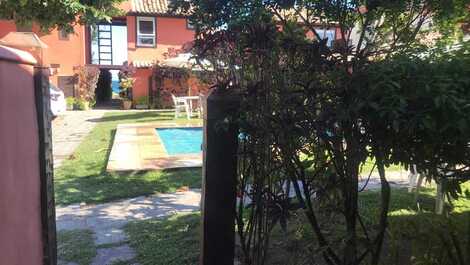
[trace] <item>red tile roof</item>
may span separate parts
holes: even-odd
[[[168,14],[169,12],[169,4],[170,0],[131,0],[131,9],[130,11],[134,13],[147,14]]]

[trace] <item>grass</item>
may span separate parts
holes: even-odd
[[[89,265],[97,253],[93,238],[93,231],[89,230],[72,230],[68,231],[59,231],[57,234],[58,250],[57,248],[58,260],[66,264],[70,262],[74,262],[80,265]]]
[[[366,162],[362,165],[361,169],[361,173],[365,175],[363,176],[367,176],[373,168],[373,174],[378,175],[378,172],[377,167],[375,164],[375,160],[370,158],[368,158]],[[386,166],[386,171],[389,172],[394,172],[404,170],[403,166],[397,165],[392,164],[387,167]]]
[[[132,261],[125,261],[121,260],[117,260],[113,262],[109,265],[134,265],[134,262]]]
[[[433,214],[435,189],[424,189],[419,197],[420,211],[416,207],[414,193],[408,193],[406,189],[392,189],[392,194],[389,217],[390,223],[384,248],[383,264],[454,264],[443,256],[450,242],[443,240],[442,234],[448,237],[449,231],[453,231],[464,247],[468,241],[470,229],[470,182],[463,185],[464,192],[462,197],[453,203],[453,208],[449,219]],[[127,225],[126,230],[130,238],[130,243],[137,251],[137,261],[143,265],[183,264],[188,265],[196,265],[199,253],[200,214],[177,215],[164,219],[156,219],[134,222]],[[296,212],[290,219],[287,232],[282,231],[279,227],[275,228],[272,235],[268,265],[285,265],[304,264],[305,260],[313,257],[316,250],[315,237],[302,212]],[[368,228],[373,229],[378,217],[380,192],[376,191],[369,191],[360,193],[360,203],[361,215]],[[333,244],[337,249],[343,245],[341,235],[343,227],[340,218],[332,219],[326,214],[320,216],[321,222],[327,237],[333,241],[338,240]],[[323,264],[320,257],[317,264]]]
[[[194,265],[198,264],[199,252],[199,238],[200,214],[175,215],[164,219],[159,218],[143,221],[130,222],[125,228],[130,240],[130,244],[137,252],[137,261],[142,265]]]
[[[187,123],[186,119],[175,120],[172,112],[117,112],[115,113],[108,113],[102,118],[98,120],[98,124],[82,142],[71,157],[63,162],[62,166],[56,170],[54,182],[56,197],[56,204],[61,205],[76,203],[101,203],[119,199],[152,194],[156,192],[173,192],[184,185],[193,188],[201,188],[201,169],[185,169],[154,171],[111,173],[106,172],[107,159],[111,150],[116,127],[119,123],[165,122]]]

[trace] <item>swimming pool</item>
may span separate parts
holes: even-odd
[[[201,148],[203,135],[201,127],[192,127],[188,128],[156,128],[157,133],[162,141],[168,155],[193,154],[202,152]]]

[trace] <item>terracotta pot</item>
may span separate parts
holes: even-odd
[[[131,109],[132,105],[132,101],[128,100],[122,100],[121,105],[121,109],[122,109],[126,110]]]

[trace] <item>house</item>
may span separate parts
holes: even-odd
[[[37,57],[38,61],[42,61],[43,65],[47,66],[51,68],[51,74],[50,81],[57,86],[64,88],[70,87],[66,85],[69,77],[74,74],[74,66],[86,64],[86,44],[86,27],[78,25],[74,27],[75,33],[73,34],[68,34],[63,31],[55,29],[46,34],[41,31],[38,25],[33,25],[26,26],[22,25],[17,25],[12,21],[0,20],[0,41],[6,39],[7,35],[13,32],[34,32],[41,42],[45,44],[48,48],[41,49],[29,48],[23,46],[14,48],[20,48],[28,51]],[[70,94],[71,90],[65,92]],[[1,43],[8,45],[8,41],[7,43]],[[26,40],[19,40],[26,42]]]
[[[103,71],[112,71],[116,77],[116,72],[121,68],[124,62],[128,62],[134,65],[136,69],[134,76],[135,81],[132,93],[134,101],[147,96],[159,95],[166,103],[158,106],[163,107],[172,106],[168,101],[170,93],[181,94],[190,92],[195,93],[207,89],[207,85],[203,85],[193,77],[184,84],[167,80],[157,88],[153,68],[155,63],[163,61],[169,56],[176,54],[187,44],[193,42],[195,35],[195,31],[185,16],[171,13],[169,9],[169,0],[129,0],[121,3],[120,7],[123,11],[123,16],[113,18],[111,23],[104,22],[93,27],[81,25],[75,25],[73,34],[68,34],[61,30],[55,29],[48,33],[42,33],[37,25],[26,27],[18,25],[11,21],[0,20],[0,41],[12,32],[33,32],[49,47],[41,51],[43,64],[51,69],[51,82],[64,90],[66,96],[74,96],[74,90],[71,80],[76,66],[91,65],[96,65]],[[324,38],[329,38],[328,45],[333,45],[333,41],[340,39],[339,29],[335,26],[325,29],[319,25],[318,33]],[[314,38],[312,32],[306,33],[310,38]]]
[[[152,67],[155,62],[164,60],[170,53],[181,49],[184,44],[193,42],[195,32],[184,16],[171,14],[169,8],[169,0],[128,0],[119,5],[124,12],[124,16],[113,18],[111,23],[104,22],[92,27],[77,24],[74,28],[74,33],[68,34],[64,31],[55,29],[47,33],[41,32],[38,25],[25,26],[17,25],[12,21],[0,20],[0,40],[4,39],[10,32],[34,32],[47,47],[39,52],[31,51],[41,58],[44,66],[51,68],[51,74],[50,81],[65,90],[66,95],[71,96],[74,90],[70,86],[70,77],[74,75],[74,67],[90,64],[95,65],[104,70],[119,70],[125,61],[133,64],[136,69],[133,93],[134,99],[144,96],[148,96],[152,85]]]
[[[180,50],[184,45],[193,41],[195,32],[188,21],[184,16],[171,14],[169,8],[169,0],[132,0],[124,2],[120,7],[126,14],[126,16],[114,18],[111,24],[101,24],[97,26],[95,32],[92,32],[92,38],[90,47],[90,63],[113,69],[113,66],[120,66],[125,60],[131,63],[136,67],[135,80],[133,91],[133,99],[136,100],[141,97],[145,96],[149,96],[153,81],[152,74],[152,66],[158,61],[163,61],[171,51]],[[127,42],[119,42],[119,35],[127,35]]]

